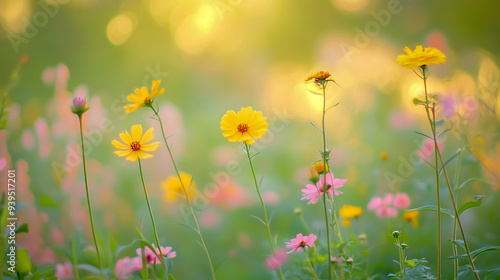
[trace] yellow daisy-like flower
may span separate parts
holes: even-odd
[[[124,106],[126,113],[132,112],[151,102],[154,97],[160,95],[164,93],[164,88],[158,90],[161,82],[160,80],[153,80],[152,83],[151,93],[149,93],[148,89],[144,86],[140,88],[135,89],[134,94],[129,94],[126,99],[134,104],[128,104]]]
[[[351,224],[351,220],[350,219],[346,219],[342,221],[342,223],[344,226],[349,227]]]
[[[403,213],[403,218],[407,221],[411,223],[412,223],[413,227],[418,227],[418,219],[419,211],[408,211]]]
[[[260,138],[265,135],[268,127],[267,118],[262,116],[262,112],[258,111],[254,111],[250,106],[242,109],[237,113],[232,110],[228,111],[222,118],[220,123],[223,134],[230,142],[244,142],[249,145],[254,143],[256,139]]]
[[[424,49],[421,45],[418,45],[413,53],[407,46],[405,49],[406,55],[398,55],[397,60],[398,64],[406,68],[411,69],[422,66],[432,64],[440,64],[446,62],[446,57],[442,52],[437,49],[432,47],[428,47]]]
[[[329,72],[325,71],[321,71],[319,72],[314,74],[308,77],[305,81],[315,80],[314,81],[316,82],[323,81],[327,79],[331,76]]]
[[[185,194],[178,176],[170,175],[166,181],[162,182],[162,187],[165,191],[165,199],[168,201],[175,201],[181,198],[185,197]],[[194,198],[195,194],[196,183],[192,179],[192,175],[185,173],[181,171],[179,174],[183,184],[188,194],[188,197],[190,200]]]
[[[119,134],[119,135],[123,143],[122,143],[117,140],[112,140],[111,144],[119,150],[113,152],[120,157],[127,156],[126,160],[135,161],[139,158],[142,159],[146,159],[154,156],[145,152],[151,152],[156,150],[160,146],[160,142],[156,142],[145,144],[150,141],[154,138],[153,129],[154,128],[150,128],[142,135],[143,130],[142,125],[138,124],[131,127],[131,136],[126,130]]]
[[[359,217],[362,214],[363,210],[361,207],[352,206],[350,205],[344,205],[340,210],[340,214],[343,218],[348,219]]]

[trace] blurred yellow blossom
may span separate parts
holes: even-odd
[[[411,223],[414,227],[418,227],[418,219],[419,211],[408,211],[403,213],[403,218],[407,221]]]
[[[192,179],[192,175],[186,173],[181,171],[179,175],[182,181],[182,185],[178,176],[174,175],[169,176],[166,181],[162,182],[162,187],[165,191],[165,199],[168,201],[174,201],[179,199],[185,197],[185,193],[182,186],[183,184],[185,188],[189,199],[192,200],[195,195],[196,183]]]
[[[359,217],[362,213],[363,209],[360,207],[348,205],[344,205],[340,210],[340,214],[343,218],[347,219]]]

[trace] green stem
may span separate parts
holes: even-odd
[[[274,258],[276,255],[275,249],[273,243],[268,220],[267,213],[264,202],[261,195],[256,177],[253,165],[250,154],[250,149],[249,145],[245,143],[246,152],[254,181],[256,190],[260,200],[263,209],[265,222],[266,227],[269,240],[272,250]],[[280,265],[280,269],[276,272],[278,272],[278,277],[283,280],[283,274]]]
[[[314,279],[318,279],[317,273],[316,272],[308,255],[306,249],[305,251],[305,247],[304,250],[303,250],[309,265],[313,273],[314,277]]]
[[[326,136],[325,125],[326,103],[326,81],[322,87],[323,99],[322,122],[322,127],[323,149],[323,155],[322,155],[324,167],[323,184],[323,201],[325,221],[327,241],[328,260],[331,256],[331,247],[329,227],[328,219],[328,215],[326,201],[326,196],[327,190],[325,190],[326,186],[326,176],[327,172],[326,171],[328,167],[328,162],[327,158],[328,158],[326,146]],[[331,278],[332,272],[332,265],[330,261],[328,263],[328,279],[333,279]]]
[[[165,134],[162,122],[157,110],[151,105],[147,107],[152,109],[158,120],[161,130],[163,138],[174,168],[182,188],[188,205],[192,216],[195,223],[196,231],[200,240],[201,245],[203,248],[209,263],[210,268],[213,280],[216,280],[215,272],[211,258],[205,243],[195,214],[186,188],[181,178],[180,173],[177,166],[173,156]]]
[[[457,161],[457,165],[455,173],[454,192],[454,196],[456,200],[457,197],[457,189],[459,178],[459,173],[461,165],[462,151],[463,147],[462,146],[462,139],[460,139],[460,150]],[[456,241],[457,225],[457,219],[458,218],[454,217],[453,222],[452,241]],[[454,280],[458,280],[458,276],[459,262],[458,258],[454,260]],[[453,252],[455,256],[458,255],[458,247],[456,243],[451,244],[453,248]]]
[[[91,226],[92,233],[95,247],[98,259],[99,266],[99,270],[103,271],[102,270],[102,262],[99,249],[97,242],[95,231],[91,206],[91,203],[89,193],[87,176],[86,165],[86,161],[84,143],[83,135],[82,120],[82,115],[80,114],[78,115],[79,119],[79,123],[80,133],[82,152],[83,167],[84,173],[84,177],[86,192],[86,196],[87,198],[89,215]]]
[[[144,246],[141,246],[141,252],[142,268],[141,272],[142,278],[143,280],[147,280],[148,279],[147,264],[145,255],[145,251]]]
[[[75,240],[72,240],[71,242],[72,260],[72,264],[73,274],[76,280],[80,280],[79,271],[78,273],[77,264],[77,259],[76,248],[76,244]]]
[[[161,255],[161,247],[158,236],[154,218],[149,199],[145,183],[143,174],[141,161],[138,157],[138,162],[139,166],[141,179],[145,196],[147,204],[151,219],[154,233],[157,245],[158,250],[160,251],[160,254],[159,259],[166,270],[166,266],[163,259]]]
[[[434,146],[434,163],[436,186],[437,210],[437,221],[438,227],[437,225],[438,241],[437,239],[438,245],[438,258],[437,271],[438,269],[437,276],[438,280],[442,279],[441,278],[441,225],[440,188],[439,178],[438,163],[438,148],[436,136],[435,118],[434,113],[432,119],[429,110],[429,101],[428,97],[427,84],[426,80],[427,80],[426,70],[425,66],[422,66],[422,76],[424,83],[425,98],[426,102],[425,107],[428,120],[432,131]]]

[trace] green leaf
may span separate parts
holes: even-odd
[[[29,227],[27,223],[24,223],[22,224],[15,230],[16,234],[19,233],[28,233],[29,231]]]
[[[470,252],[472,259],[474,259],[480,255],[487,252],[492,251],[500,251],[500,246],[490,246],[486,247],[483,247]],[[448,258],[452,259],[463,259],[467,258],[467,254],[461,254],[463,255],[451,256]]]
[[[57,204],[53,199],[48,196],[41,196],[39,200],[39,202],[41,206],[50,207],[56,207],[57,205]]]
[[[484,179],[478,178],[470,178],[462,183],[462,184],[457,187],[456,186],[456,190],[458,190],[464,187],[467,183],[472,182],[481,182],[486,184],[493,185],[493,182]]]
[[[437,206],[435,205],[426,205],[416,208],[406,210],[409,211],[432,211],[437,212]],[[443,214],[445,214],[453,218],[455,218],[454,217],[450,211],[449,209],[445,209],[441,208],[440,211]]]
[[[418,99],[419,98],[415,98],[411,101],[413,101],[414,105],[426,105],[426,101]]]
[[[406,262],[410,267],[414,267],[416,264],[416,262],[412,260],[407,260]]]
[[[500,275],[500,267],[498,267],[487,271],[485,280],[492,279],[496,279],[492,277]]]
[[[457,245],[463,249],[464,251],[465,249],[465,245],[463,240],[461,239],[456,239],[456,240],[451,242],[456,245]]]
[[[168,275],[168,280],[175,280],[175,279],[172,275]]]
[[[484,195],[476,195],[473,200],[465,203],[460,206],[458,210],[458,215],[459,215],[469,208],[477,207],[481,205],[482,201],[482,199],[486,196]]]
[[[439,174],[440,176],[443,170],[447,165],[461,153],[461,151],[458,151],[458,152],[448,159],[443,165],[440,169],[439,172]]]
[[[28,255],[28,253],[26,249],[18,249],[17,252],[17,270],[22,274],[28,274],[32,269],[32,263]]]
[[[444,120],[440,120],[440,121],[435,122],[435,126],[441,126],[446,122]]]

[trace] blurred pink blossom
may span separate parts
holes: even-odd
[[[0,171],[1,171],[5,168],[7,164],[7,160],[4,158],[0,158]]]
[[[55,72],[53,68],[47,68],[43,71],[42,76],[42,80],[46,85],[50,85],[54,83],[55,79]]]
[[[207,209],[207,210],[202,211],[199,215],[200,224],[205,227],[208,228],[215,228],[219,226],[221,222],[221,218],[219,213],[216,211],[211,209]]]
[[[74,278],[72,264],[68,261],[67,261],[63,264],[56,264],[56,271],[55,276],[59,278],[60,279],[72,279]]]
[[[267,203],[271,205],[274,204],[278,204],[280,199],[279,198],[279,194],[273,191],[268,191],[263,194],[263,200]]]
[[[246,233],[239,233],[238,236],[238,241],[239,245],[243,248],[250,248],[252,244],[252,242],[250,236]]]
[[[394,195],[390,194],[386,194],[384,198],[378,197],[373,197],[370,201],[368,205],[368,209],[374,211],[375,211],[376,215],[380,217],[393,217],[397,216],[397,210],[390,206],[393,206],[394,200]]]
[[[431,157],[434,151],[434,142],[432,139],[426,138],[420,148],[417,152],[417,156],[424,160],[429,160]],[[444,143],[442,140],[438,139],[437,142],[438,148],[441,152],[442,151]]]
[[[213,192],[213,195],[210,195],[210,203],[221,208],[225,210],[232,210],[237,208],[251,205],[253,200],[247,189],[243,188],[233,181],[227,174],[223,173],[218,173],[213,178],[216,185]]]
[[[342,265],[343,263],[343,258],[341,257],[335,258],[337,257],[331,256],[330,259],[331,262],[338,265]]]
[[[59,229],[55,228],[52,228],[51,233],[52,241],[54,245],[62,247],[64,246],[64,236]]]
[[[43,118],[38,118],[35,122],[34,126],[39,140],[39,153],[42,158],[46,158],[51,152],[52,148],[49,137],[50,137],[50,133],[48,125],[45,119]]]
[[[394,200],[394,205],[396,208],[403,209],[408,208],[411,202],[409,196],[405,193],[396,193]]]
[[[286,248],[288,248],[293,249],[290,251],[286,253],[291,253],[301,251],[308,248],[308,247],[312,247],[314,246],[314,242],[317,238],[317,236],[313,234],[307,235],[309,236],[304,236],[300,233],[296,235],[296,238],[291,239],[290,242],[286,242]]]
[[[389,121],[391,128],[396,130],[407,129],[413,125],[414,121],[414,119],[410,114],[403,110],[398,110],[400,111],[394,111],[390,114]]]
[[[126,257],[125,258],[119,259],[116,264],[115,267],[115,272],[118,279],[129,279],[134,271],[142,270],[142,261],[141,257],[136,257],[132,258]]]
[[[449,95],[443,96],[441,99],[440,103],[442,107],[442,112],[444,117],[447,118],[451,117],[455,114],[456,110],[456,100],[454,96],[450,94]]]
[[[305,189],[301,190],[303,194],[301,200],[307,199],[310,201],[306,204],[314,204],[318,202],[319,197],[324,194],[324,185],[326,180],[326,188],[329,195],[332,196],[342,194],[343,192],[334,189],[342,187],[348,179],[339,179],[334,177],[333,173],[329,173],[324,176],[320,177],[316,185],[312,184],[307,184]]]
[[[160,249],[156,248],[154,244],[152,244],[152,246],[156,253],[156,254],[150,248],[149,247],[145,247],[144,249],[146,261],[148,265],[153,264],[160,263],[160,261],[156,255],[157,254],[160,254],[160,250],[162,256],[164,256],[168,258],[174,258],[176,257],[176,253],[175,251],[171,251],[173,247],[162,247],[161,245]],[[136,253],[141,257],[142,257],[142,253],[141,248],[137,248]]]
[[[478,102],[474,96],[470,95],[469,95],[462,99],[462,106],[464,110],[464,117],[468,119],[474,120],[475,119],[479,116],[479,106]]]
[[[281,268],[282,264],[286,262],[288,260],[288,256],[285,250],[280,248],[279,248],[275,250],[276,254],[277,255],[268,257],[265,261],[265,267],[268,269],[273,270],[277,270]]]
[[[33,133],[30,129],[25,129],[22,134],[21,140],[23,147],[27,150],[29,150],[33,148],[35,143],[35,141]]]

